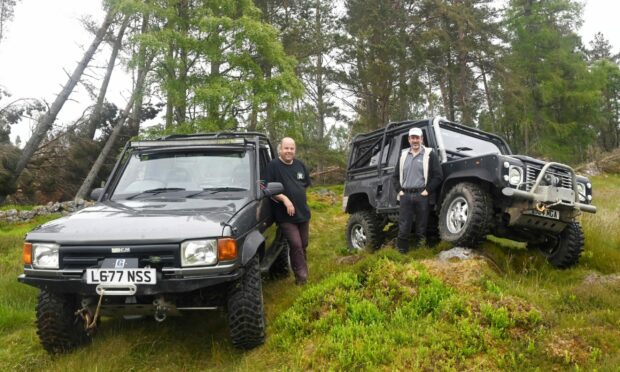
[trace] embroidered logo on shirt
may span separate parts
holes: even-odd
[[[297,179],[299,180],[303,180],[304,178],[304,174],[301,172],[297,172]]]

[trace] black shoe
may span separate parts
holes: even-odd
[[[299,286],[303,286],[307,284],[307,279],[296,279],[295,282],[295,284]]]

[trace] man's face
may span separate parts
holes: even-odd
[[[295,157],[295,152],[296,148],[295,143],[293,140],[288,139],[284,139],[281,143],[280,148],[280,154],[279,152],[280,157],[284,162],[288,163],[292,162]]]
[[[409,140],[410,145],[413,149],[415,151],[419,150],[422,142],[422,138],[421,136],[417,136],[413,135],[415,136],[409,136],[408,142]]]

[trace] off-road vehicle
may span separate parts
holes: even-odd
[[[596,207],[592,205],[592,185],[586,177],[577,176],[570,166],[554,162],[548,162],[521,155],[513,155],[507,143],[499,136],[437,117],[427,120],[398,122],[366,134],[357,135],[352,142],[343,201],[343,210],[351,215],[345,230],[349,249],[376,249],[383,243],[386,223],[398,221],[398,205],[392,178],[394,167],[402,150],[410,146],[407,140],[408,130],[413,127],[422,128],[424,145],[436,150],[441,162],[444,178],[436,205],[429,219],[429,241],[437,234],[444,240],[460,246],[475,247],[489,234],[527,243],[529,247],[540,249],[552,265],[561,269],[577,264],[583,249],[584,239],[582,230],[576,218],[581,212],[596,213]]]
[[[88,341],[101,316],[153,316],[158,321],[189,311],[226,308],[232,343],[239,348],[252,348],[264,342],[265,328],[261,272],[282,276],[288,273],[288,246],[273,222],[269,197],[284,191],[280,183],[264,184],[267,163],[274,157],[273,148],[265,135],[255,133],[220,133],[195,135],[175,135],[153,140],[130,141],[125,147],[104,187],[93,190],[91,197],[98,201],[95,205],[37,227],[26,235],[23,254],[24,272],[17,280],[40,289],[36,311],[37,332],[44,348],[51,354],[68,351]]]

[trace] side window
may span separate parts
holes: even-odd
[[[260,167],[259,172],[259,176],[261,184],[265,184],[266,176],[266,171],[267,165],[270,161],[271,160],[268,149],[266,148],[261,148],[259,152],[260,159],[259,160]]]
[[[380,146],[377,145],[373,150],[373,154],[368,165],[373,166],[377,165],[379,157],[381,154],[381,150]],[[387,161],[390,148],[390,143],[388,142],[384,147],[383,155],[382,158],[381,163],[385,165]]]
[[[359,169],[378,165],[379,157],[381,157],[381,163],[386,164],[389,156],[390,148],[390,142],[386,143],[382,156],[381,155],[381,143],[382,137],[377,138],[375,137],[368,140],[361,141],[355,144],[352,161],[348,169]]]

